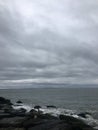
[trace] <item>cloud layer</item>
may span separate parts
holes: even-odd
[[[97,84],[98,82],[98,35],[97,37],[98,31],[98,0],[73,0],[56,0],[20,0],[0,0],[0,88],[8,86],[15,86],[26,83],[28,84],[37,83],[66,83],[77,84],[75,83],[84,84]]]

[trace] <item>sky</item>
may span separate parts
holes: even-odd
[[[28,86],[34,83],[45,83],[68,84],[98,84],[98,0],[38,0],[0,0],[0,88],[8,88],[12,86],[11,88]]]

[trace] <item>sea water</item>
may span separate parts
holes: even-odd
[[[0,92],[0,96],[2,96],[9,99],[14,103],[18,100],[21,100],[24,104],[23,106],[29,110],[35,106],[36,105],[40,105],[42,108],[43,112],[50,113],[58,115],[59,114],[70,114],[78,118],[77,114],[81,112],[87,112],[91,113],[92,116],[88,115],[87,121],[90,123],[91,123],[97,127],[98,125],[98,88],[32,88],[28,89],[1,89]],[[57,107],[57,109],[46,109],[47,104],[48,105],[53,105]]]

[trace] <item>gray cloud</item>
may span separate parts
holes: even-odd
[[[21,84],[28,83],[26,84],[37,83],[69,83],[74,84],[72,83],[86,84],[90,83],[91,84],[98,84],[98,65],[97,67],[98,61],[98,35],[97,37],[98,29],[98,4],[97,0],[93,1],[94,0],[75,0],[74,2],[71,0],[41,0],[43,1],[37,0],[20,0],[22,1],[16,0],[0,0],[0,84],[0,88],[12,85],[16,87]]]

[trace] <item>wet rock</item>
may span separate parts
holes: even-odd
[[[12,105],[11,101],[8,99],[6,99],[2,97],[0,97],[0,106],[2,106],[4,104]]]
[[[37,105],[33,107],[35,108],[33,109],[38,109],[38,110],[42,107],[38,105]]]
[[[16,109],[11,110],[10,113],[11,115],[16,116],[25,116],[25,114],[27,110],[23,108],[22,108],[15,110]]]
[[[93,128],[86,124],[81,120],[73,117],[71,116],[63,115],[58,116],[60,117],[51,116],[53,115],[46,113],[48,114],[42,114],[44,113],[39,110],[42,107],[40,106],[35,106],[31,111],[27,113],[26,109],[23,108],[17,109],[12,108],[10,100],[0,97],[0,130],[94,130]],[[89,113],[79,113],[78,115],[84,118],[86,118],[86,115]],[[47,106],[47,108],[57,108],[54,106]],[[23,102],[18,103],[20,104]]]
[[[29,116],[33,118],[37,118],[40,117],[43,113],[43,112],[39,110],[40,111],[36,111],[35,109],[34,109],[30,110],[30,112],[28,113],[28,117]]]
[[[28,114],[30,117],[35,118],[38,116],[38,111],[37,111],[34,109],[30,110],[30,112]]]
[[[23,102],[19,100],[15,103],[22,104]]]
[[[12,117],[8,118],[4,118],[0,120],[0,128],[3,127],[22,127],[23,125],[23,123],[25,119],[24,117]]]
[[[8,105],[6,105],[3,107],[4,113],[9,113],[13,110],[12,106]]]
[[[82,113],[80,113],[77,115],[83,118],[87,118],[87,115],[92,115],[90,113],[86,112]]]
[[[23,126],[24,128],[28,128],[32,127],[36,125],[38,125],[42,123],[43,123],[43,121],[37,118],[38,119],[30,118],[29,117],[24,121]]]
[[[41,119],[45,119],[52,120],[57,119],[59,118],[51,115],[52,114],[47,113],[45,114],[43,114],[39,115],[39,118]]]
[[[62,122],[58,120],[52,120],[50,121],[45,121],[42,123],[38,125],[36,125],[30,128],[27,129],[29,130],[72,130],[68,128],[70,128],[67,124]]]
[[[3,113],[0,112],[0,119],[5,118],[11,117],[12,116],[8,113],[5,113],[1,112]]]
[[[6,128],[0,128],[0,130],[25,130],[25,128],[19,128],[15,127],[17,128],[13,127],[8,127]]]
[[[73,117],[71,116],[61,115],[59,116],[60,120],[63,120],[64,121],[72,127],[72,130],[93,130],[93,128],[86,124],[81,120]]]
[[[56,106],[52,105],[47,105],[47,108],[58,108]]]

